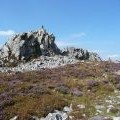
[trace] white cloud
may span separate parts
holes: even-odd
[[[103,51],[101,50],[96,50],[98,49],[92,50],[90,49],[89,51],[97,53],[103,53]]]
[[[67,46],[71,47],[69,46],[74,46],[79,43],[76,42],[87,35],[83,32],[80,33],[78,33],[72,34],[65,38],[60,39],[56,42],[59,47],[69,47]]]
[[[79,33],[76,33],[72,34],[66,38],[62,39],[65,40],[72,40],[79,39],[86,36],[87,35],[83,32]]]
[[[120,57],[118,54],[111,54],[113,55],[108,55],[108,58],[114,58],[115,59]]]
[[[56,44],[59,46],[66,46],[66,42],[62,41],[56,41]]]
[[[0,31],[0,36],[9,36],[14,34],[16,33],[12,30],[7,30],[5,31]]]
[[[86,36],[86,33],[82,32],[80,33],[73,34],[69,37],[72,38],[78,38]]]
[[[65,47],[72,46],[72,43],[69,42],[69,43],[66,41],[56,41],[56,44],[60,47]]]

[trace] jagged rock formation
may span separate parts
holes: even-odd
[[[62,55],[69,56],[70,56],[77,59],[81,60],[85,60],[89,59],[89,52],[86,50],[81,49],[77,49],[73,47],[69,47],[71,48],[67,48],[62,51]]]
[[[1,59],[5,59],[9,60],[15,58],[13,59],[20,60],[31,60],[29,59],[33,58],[43,55],[51,56],[52,55],[59,54],[60,52],[60,51],[57,47],[55,43],[55,36],[52,34],[48,34],[44,28],[42,27],[40,30],[33,32],[24,33],[13,36],[2,48],[0,52],[0,55]]]
[[[80,60],[84,60],[97,61],[101,61],[101,59],[97,53],[89,52],[87,51],[89,50],[85,50],[81,48],[77,48],[71,47],[69,48],[65,48],[67,49],[62,50],[61,54],[67,56]]]
[[[78,60],[74,60],[72,61],[83,60],[90,60],[95,61],[95,60],[99,61],[101,60],[99,56],[95,53],[88,52],[88,51],[83,49],[69,48],[62,50],[59,49],[55,43],[55,37],[53,34],[49,34],[43,27],[39,30],[33,32],[33,31],[26,33],[19,34],[15,35],[6,42],[4,46],[1,48],[0,53],[0,65],[3,66],[15,66],[19,64],[21,62],[27,62],[35,58],[39,58],[41,56],[45,56],[52,57],[58,55],[58,60],[59,58],[61,59],[62,58],[64,62],[63,63],[69,64],[68,59],[76,59]],[[65,57],[65,60],[63,56],[67,56],[68,58],[67,60]],[[61,56],[63,57],[60,58],[60,55]],[[54,62],[54,57],[53,60]],[[59,63],[58,64],[59,66]]]

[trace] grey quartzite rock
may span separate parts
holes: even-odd
[[[88,51],[81,48],[77,48],[71,47],[70,48],[66,48],[61,51],[61,54],[67,56],[69,56],[76,59],[80,60],[84,60],[97,61],[101,61],[101,59],[97,53],[89,52]]]
[[[60,50],[58,48],[55,43],[55,36],[52,34],[48,34],[44,28],[42,27],[40,30],[33,32],[24,33],[16,35],[15,35],[11,38],[9,40],[1,49],[0,52],[0,58],[6,60],[14,59],[19,60],[31,60],[29,59],[33,58],[43,55],[51,56],[52,55],[59,54]]]
[[[103,116],[95,116],[91,118],[89,119],[91,120],[105,120],[105,117]]]
[[[53,34],[49,34],[43,27],[40,30],[28,32],[29,33],[24,33],[15,35],[6,42],[5,45],[2,46],[0,50],[0,70],[1,72],[14,71],[24,71],[39,70],[42,68],[52,68],[65,65],[68,64],[73,64],[82,60],[99,61],[101,61],[101,58],[97,55],[99,54],[88,52],[87,50],[75,48],[74,47],[63,49],[65,50],[60,50],[57,46],[55,42],[55,37]]]

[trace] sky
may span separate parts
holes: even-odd
[[[50,34],[52,31],[56,37],[56,41],[57,45],[61,48],[68,47],[75,47],[82,48],[86,49],[90,51],[96,52],[104,59],[108,59],[109,57],[113,59],[120,59],[120,4],[120,0],[0,0],[0,46],[4,44],[8,39],[11,35],[23,32],[34,30],[41,28],[42,24]]]

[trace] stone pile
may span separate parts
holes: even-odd
[[[15,67],[0,67],[0,71],[3,72],[16,72],[20,71],[21,72],[30,71],[37,70],[35,71],[47,68],[50,69],[50,68],[54,68],[66,65],[67,64],[73,64],[79,62],[79,60],[71,58],[66,56],[56,55],[57,56],[50,57],[46,56],[42,56],[36,59],[34,59],[30,61],[25,63],[21,63],[19,64]]]

